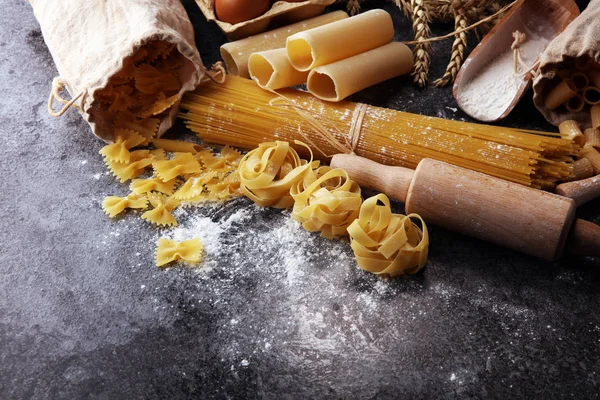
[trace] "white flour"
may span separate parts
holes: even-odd
[[[479,120],[490,121],[499,118],[508,107],[516,95],[523,80],[523,76],[516,76],[513,72],[514,68],[513,53],[510,49],[491,61],[472,79],[459,90],[457,100],[464,112]],[[526,42],[521,47],[521,52],[524,63],[530,66],[543,51],[548,42],[547,36],[537,33],[528,33]]]

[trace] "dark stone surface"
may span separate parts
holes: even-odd
[[[28,3],[20,0],[0,1],[0,136],[4,142],[0,152],[2,191],[0,251],[0,399],[290,398],[597,398],[600,386],[599,260],[569,257],[552,264],[432,227],[430,259],[424,271],[413,278],[384,281],[358,270],[346,241],[329,241],[298,229],[284,212],[260,209],[243,199],[217,206],[188,210],[180,214],[181,230],[199,225],[208,250],[202,269],[174,268],[158,271],[152,263],[156,239],[167,232],[151,228],[135,214],[110,221],[99,207],[105,195],[126,193],[128,189],[108,176],[98,151],[103,145],[74,111],[54,120],[46,114],[46,98],[56,71]],[[449,89],[416,89],[404,78],[367,90],[353,99],[413,112],[468,120],[454,105]],[[224,38],[213,25],[206,24],[192,1],[185,1],[197,29],[197,40],[206,65],[217,60],[217,48]],[[526,99],[503,125],[551,129]],[[441,75],[449,54],[449,42],[435,43],[433,77]],[[600,224],[598,200],[580,208],[579,216]],[[410,24],[387,3],[396,18],[399,40],[410,37]]]

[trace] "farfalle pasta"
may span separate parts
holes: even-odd
[[[427,260],[429,240],[426,224],[418,214],[411,214],[407,216],[392,213],[389,200],[384,194],[380,194],[363,201],[358,218],[347,228],[351,239],[351,245],[360,268],[375,274],[386,274],[392,277],[407,274],[413,274],[423,268]],[[411,218],[418,218],[421,222],[423,229],[419,229],[411,220]],[[378,201],[384,204],[378,206]]]
[[[153,163],[153,166],[156,174],[162,181],[168,181],[179,176],[195,174],[202,172],[202,169],[200,165],[191,153],[175,153],[173,159],[169,160],[159,160]]]
[[[135,194],[131,194],[125,197],[109,196],[103,200],[102,207],[104,211],[109,217],[113,218],[120,214],[126,209],[130,208],[141,209],[146,209],[148,206],[148,200],[146,197]]]
[[[337,236],[347,236],[347,227],[357,218],[362,202],[360,186],[350,179],[345,171],[341,169],[333,169],[327,166],[322,166],[314,170],[308,169],[301,180],[292,186],[290,192],[294,200],[294,204],[292,216],[295,220],[299,221],[307,231],[320,231],[323,237],[331,239]]]
[[[172,195],[174,191],[176,181],[175,179],[168,181],[164,182],[158,178],[154,177],[155,178],[143,179],[134,179],[131,181],[130,188],[133,193],[138,194],[143,194],[151,192],[159,192],[168,195]]]
[[[162,267],[172,262],[181,261],[194,264],[200,262],[203,252],[203,247],[199,238],[195,238],[181,242],[165,238],[160,238],[157,245],[155,256],[155,262],[158,267]]]
[[[120,163],[105,159],[105,161],[109,169],[118,180],[123,183],[142,174],[147,167],[151,165],[155,160],[149,150],[137,150],[130,153],[130,161],[125,163]]]
[[[142,219],[160,226],[177,226],[177,221],[171,212],[179,205],[179,201],[171,197],[166,196],[164,195],[154,194],[147,197],[154,208],[151,210],[144,212],[141,217]]]
[[[146,141],[145,137],[133,130],[127,129],[116,129],[114,135],[115,139],[114,143],[105,146],[98,152],[102,155],[109,161],[121,163],[130,163],[130,149],[140,145]]]
[[[290,188],[302,178],[307,169],[311,168],[311,163],[300,159],[296,151],[290,147],[288,141],[264,142],[243,157],[239,165],[240,185],[242,193],[259,205],[265,207],[288,208],[292,206],[294,201],[290,194]]]

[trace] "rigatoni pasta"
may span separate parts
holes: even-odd
[[[596,148],[600,148],[600,129],[596,128],[590,128],[584,130],[584,135],[587,143],[592,146]]]
[[[600,174],[600,153],[590,144],[586,143],[580,151],[580,155],[588,160],[591,164],[595,174]]]
[[[570,78],[565,78],[555,87],[549,92],[544,101],[544,106],[550,110],[553,110],[557,108],[561,105],[565,103],[573,97],[577,95],[577,89],[573,82]]]
[[[570,111],[573,112],[577,112],[582,111],[586,103],[583,96],[581,94],[577,94],[571,98],[565,103],[565,107]]]

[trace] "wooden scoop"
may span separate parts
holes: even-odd
[[[414,171],[406,168],[386,166],[355,155],[338,154],[333,157],[330,166],[346,170],[351,178],[363,187],[371,188],[404,202],[407,213],[418,213],[427,222],[550,261],[560,258],[569,236],[568,250],[577,254],[600,257],[600,226],[575,218],[576,205],[572,199],[528,187],[431,159],[423,159]]]
[[[485,95],[499,102],[503,100],[505,104],[498,105],[503,110],[499,115],[498,112],[486,113],[487,117],[481,114],[475,115],[466,104],[472,96],[468,96],[464,89],[468,83],[481,73],[484,68],[503,54],[509,53],[512,58],[511,46],[514,40],[512,33],[517,30],[527,34],[528,39],[540,34],[540,29],[545,29],[543,36],[546,42],[543,46],[544,49],[552,39],[565,29],[567,25],[579,15],[579,10],[574,0],[521,0],[513,6],[484,38],[468,57],[459,71],[453,87],[453,94],[460,108],[471,116],[481,121],[490,122],[506,118],[532,84],[532,74],[526,74],[513,98],[504,99],[501,93],[496,93],[490,89]],[[502,73],[513,74],[512,64],[507,70],[502,69]],[[496,90],[506,90],[502,87]],[[482,99],[471,99],[477,101]]]

